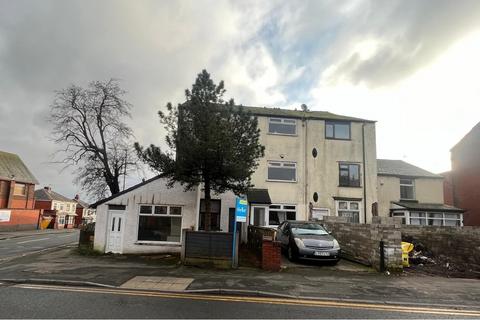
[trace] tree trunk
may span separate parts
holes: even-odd
[[[209,181],[205,181],[204,190],[205,188],[205,198],[204,196],[205,202],[205,218],[204,222],[205,222],[204,226],[204,230],[206,231],[210,231],[211,229],[211,196],[210,183]]]
[[[112,195],[118,194],[120,191],[118,180],[118,177],[110,177],[106,179],[107,184]]]

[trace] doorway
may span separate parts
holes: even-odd
[[[109,211],[109,218],[107,242],[106,248],[106,252],[118,253],[122,253],[122,238],[124,223],[124,216],[123,211]]]

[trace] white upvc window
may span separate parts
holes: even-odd
[[[267,180],[270,181],[297,182],[297,166],[296,162],[278,161],[268,161],[268,167]]]
[[[400,178],[400,199],[405,200],[415,200],[415,194],[414,179],[412,179]]]
[[[277,226],[286,220],[296,220],[296,205],[286,204],[273,204],[269,206],[268,215],[268,219],[267,224],[270,226]]]
[[[176,205],[140,205],[139,212],[138,241],[155,241],[160,242],[181,243],[182,212],[182,206]]]
[[[61,225],[64,224],[65,224],[65,216],[61,215],[63,216],[58,216],[58,220],[57,224]]]
[[[396,217],[402,217],[402,223],[406,224],[415,225],[445,226],[463,226],[463,213],[434,212],[416,211],[395,211],[391,213],[391,216]]]
[[[324,219],[324,217],[330,215],[330,209],[328,208],[312,208],[311,211],[311,216],[312,220],[319,221],[325,220]]]
[[[337,200],[336,202],[337,216],[341,217],[345,217],[347,218],[347,222],[354,223],[359,223],[360,221],[360,213],[361,203],[358,201],[341,200]]]
[[[296,129],[297,127],[297,122],[295,119],[275,118],[269,118],[268,129],[268,133],[271,134],[292,135],[296,135],[297,133]]]

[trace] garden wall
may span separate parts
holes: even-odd
[[[383,240],[384,250],[384,265],[387,270],[396,271],[402,269],[402,261],[401,240],[402,240],[400,219],[374,217],[372,224],[347,223],[343,217],[327,216],[323,222],[323,224],[339,242],[341,249],[341,257],[362,263],[373,267],[379,271],[381,268],[380,244]]]
[[[435,256],[444,258],[457,265],[464,265],[465,268],[480,272],[480,227],[472,227],[468,226],[462,227],[419,226],[407,225],[402,225],[401,231],[404,241],[411,241],[420,243]]]

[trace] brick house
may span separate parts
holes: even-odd
[[[464,225],[475,226],[480,226],[480,193],[480,122],[469,131],[451,150],[451,166],[452,170],[443,174],[445,178],[444,183],[444,195],[446,204],[457,206],[466,210],[464,214]]]
[[[76,195],[74,199],[73,200],[77,203],[76,208],[76,212],[77,216],[75,218],[74,227],[76,228],[81,224],[91,223],[96,221],[95,220],[96,211],[93,207],[92,209],[89,204],[79,199],[79,195]]]
[[[55,229],[74,228],[74,220],[77,215],[76,212],[76,207],[77,203],[75,201],[55,192],[49,187],[45,187],[35,191],[35,208],[44,210],[43,214],[44,218],[51,218],[48,228]]]
[[[0,151],[0,230],[8,231],[38,229],[41,214],[41,210],[35,209],[34,204],[34,194],[35,184],[39,183],[26,166],[18,155],[11,153]]]

